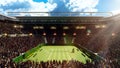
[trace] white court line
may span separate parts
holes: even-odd
[[[71,57],[70,56],[66,51],[66,53],[69,57],[71,61]],[[66,48],[65,50],[67,51]],[[69,60],[69,59],[68,58],[68,60]]]
[[[52,53],[51,51],[47,59],[49,60],[52,54]],[[54,51],[53,48],[52,51]]]

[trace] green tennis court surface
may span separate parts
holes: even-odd
[[[41,62],[53,61],[54,60],[59,61],[63,62],[61,61],[67,60],[65,61],[75,60],[85,64],[87,62],[85,61],[90,61],[90,63],[92,59],[87,56],[90,54],[85,53],[84,54],[81,50],[74,46],[70,45],[63,46],[59,45],[55,46],[56,45],[48,45],[44,46],[44,44],[42,45],[43,44],[39,45],[36,47],[28,51],[22,55],[17,57],[12,60],[17,63],[20,62],[24,62],[30,60],[30,61]]]

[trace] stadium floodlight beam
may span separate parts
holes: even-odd
[[[56,43],[55,42],[55,37],[53,37],[52,44]]]
[[[64,36],[63,39],[65,44],[67,44],[67,40],[65,36],[66,36],[66,33],[64,31],[63,36]]]
[[[74,37],[73,37],[72,42],[73,44],[76,38]]]
[[[46,37],[46,33],[45,32],[43,33],[44,39],[45,44],[49,43],[48,42]]]
[[[65,36],[63,39],[65,44],[67,44],[67,40]]]
[[[70,42],[74,43],[76,37],[75,36],[77,35],[74,31],[72,41]]]
[[[54,37],[58,34],[54,33],[53,32],[54,38],[53,36],[52,44],[56,43],[55,42],[56,37]]]
[[[90,31],[88,28],[87,33],[91,33],[91,29]]]

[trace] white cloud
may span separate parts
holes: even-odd
[[[110,8],[111,6],[111,12],[114,14],[112,15],[120,14],[120,0],[112,0],[111,3]]]
[[[69,3],[66,4],[66,5],[70,10],[74,12],[77,11],[84,11],[84,12],[86,11],[89,12],[87,11],[92,12],[96,12],[98,10],[95,8],[98,4],[99,0],[70,0]]]
[[[96,12],[99,10],[97,9],[96,8],[97,4],[98,6],[99,0],[48,0],[48,2],[52,4],[52,3],[56,3],[57,4],[57,8],[54,8],[56,9],[52,11],[54,12]]]
[[[48,2],[52,4],[52,3],[56,3],[57,5],[57,7],[52,11],[55,12],[96,12],[99,10],[97,9],[96,8],[97,4],[98,6],[99,0],[48,0]],[[79,15],[77,14],[72,14],[75,15]],[[69,16],[69,14],[66,14],[67,15]],[[87,14],[82,14],[85,15]],[[53,15],[54,15],[54,14],[53,13]],[[65,14],[64,14],[64,15],[65,15]]]
[[[95,8],[92,8],[90,7],[85,9],[84,8],[84,12],[96,12],[99,11]]]
[[[29,0],[0,0],[0,5],[3,5],[4,6],[11,3],[18,2],[24,2]]]
[[[45,12],[52,11],[57,5],[55,3],[53,4],[41,2],[40,3],[36,2],[31,2],[31,6],[30,11],[36,11]]]
[[[32,12],[60,12],[58,11],[62,12],[60,11],[67,12],[97,12],[98,10],[96,9],[97,3],[98,5],[99,0],[47,0],[49,1],[45,3],[43,2],[35,2],[32,0],[0,0],[0,13],[2,13],[6,14],[5,12],[11,11],[14,12],[14,11],[21,12],[28,12],[26,11],[30,12],[34,11]],[[33,15],[42,15],[40,14],[30,14]],[[28,15],[26,14],[19,14],[22,15]],[[47,14],[41,14],[44,15],[49,15]]]
[[[47,3],[41,2],[35,2],[32,0],[0,0],[0,13],[2,13],[7,14],[4,12],[15,12],[13,11],[22,12],[49,12],[55,9],[53,8],[56,8],[57,4],[56,3],[50,4],[48,1]],[[32,15],[39,15],[37,14],[29,14]],[[25,14],[19,14],[22,15],[27,15]],[[44,15],[48,15],[46,14],[41,14]]]
[[[113,14],[114,15],[120,14],[120,10],[115,10],[111,11]]]

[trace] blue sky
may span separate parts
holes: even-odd
[[[28,12],[26,11],[31,12],[113,12],[113,14],[117,14],[120,13],[120,0],[0,0],[0,13],[2,14],[6,14],[7,16],[7,12]]]
[[[49,0],[34,0],[32,1],[39,2],[47,2]]]
[[[120,10],[120,6],[119,8],[120,4],[120,0],[99,0],[99,2],[97,6],[95,7],[99,10],[97,11],[109,11],[107,12],[111,11],[109,12],[113,11]]]

